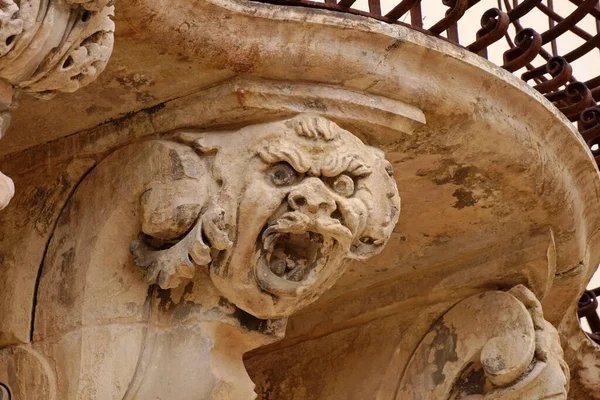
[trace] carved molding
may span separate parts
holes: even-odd
[[[551,324],[544,320],[541,305],[532,292],[520,284],[507,292],[491,291],[465,299],[456,305],[434,324],[415,351],[400,382],[397,399],[433,400],[518,399],[567,399],[569,369],[563,358],[563,354],[557,332]]]

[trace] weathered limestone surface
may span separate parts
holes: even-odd
[[[465,398],[506,399],[566,399],[569,386],[569,369],[564,360],[557,331],[551,324],[544,320],[541,305],[533,293],[523,286],[519,285],[506,292],[492,291],[470,297],[458,303],[433,325],[414,352],[400,381],[395,399],[461,399]]]
[[[566,361],[568,362],[572,371],[571,378],[571,383],[570,398],[577,399],[581,398],[600,399],[600,381],[598,378],[600,375],[600,347],[595,342],[591,341],[581,329],[577,315],[576,307],[569,311],[559,327]]]
[[[110,17],[114,14],[113,0],[40,0],[24,1],[4,0],[0,5],[0,139],[10,125],[10,115],[16,107],[14,101],[22,92],[31,94],[37,97],[51,98],[58,92],[73,92],[95,80],[104,69],[112,52],[114,36],[114,24]],[[0,210],[6,206],[14,194],[14,186],[11,179],[0,172]]]
[[[253,386],[242,363],[243,353],[282,337],[286,316],[314,301],[341,276],[347,258],[366,259],[382,250],[399,217],[399,199],[391,168],[380,151],[363,145],[356,137],[326,119],[308,114],[291,119],[258,125],[227,133],[179,133],[167,141],[146,141],[124,147],[107,157],[80,183],[60,214],[45,256],[37,290],[33,338],[29,345],[10,346],[1,351],[4,370],[0,378],[17,398],[112,398],[137,399],[164,398],[195,399],[202,398],[231,399],[254,398]],[[34,377],[11,374],[10,369],[33,371]],[[38,360],[51,360],[55,367],[49,371]],[[146,269],[146,280],[129,251],[129,241],[138,266]],[[41,378],[46,384],[33,388]],[[32,357],[19,357],[21,350]]]
[[[82,399],[229,398],[294,399],[393,399],[408,396],[452,399],[503,398],[565,398],[569,378],[554,327],[558,327],[573,382],[586,382],[568,393],[573,400],[594,395],[594,351],[573,320],[573,305],[598,264],[599,184],[597,168],[584,142],[557,110],[521,81],[472,54],[410,30],[359,17],[338,17],[335,13],[231,0],[176,2],[132,1],[118,7],[115,58],[98,81],[72,95],[42,102],[23,98],[3,147],[2,170],[15,179],[16,197],[0,216],[0,316],[0,383],[8,383],[14,398]],[[448,354],[434,342],[440,329],[452,331]],[[398,197],[387,195],[395,184],[402,198],[402,215],[395,225]],[[587,350],[581,369],[574,349]],[[107,4],[83,1],[86,11]],[[357,176],[333,177],[342,168]],[[440,374],[455,377],[438,384]],[[353,184],[355,198],[345,196]],[[37,148],[26,147],[60,138]]]

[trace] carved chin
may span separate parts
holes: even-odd
[[[339,265],[340,257],[334,255],[340,253],[340,246],[335,238],[308,230],[301,232],[289,233],[266,229],[257,244],[257,251],[256,278],[261,288],[267,292],[279,296],[297,296],[305,293],[318,282],[322,281],[323,274],[328,272],[328,268],[334,268]]]

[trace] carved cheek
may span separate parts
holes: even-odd
[[[252,224],[256,224],[255,230],[260,231],[270,216],[272,216],[282,203],[288,191],[275,188],[265,183],[261,180],[257,180],[249,184],[241,199],[238,218],[239,230],[244,229],[244,225]]]
[[[369,213],[365,203],[358,195],[356,197],[339,200],[337,203],[341,216],[341,223],[345,226],[350,229],[354,236],[355,241],[358,238],[365,227],[369,217]]]
[[[387,241],[393,228],[393,222],[391,216],[391,209],[389,199],[386,197],[385,192],[377,191],[372,195],[368,190],[358,191],[353,200],[356,202],[355,209],[360,210],[360,229],[356,232],[352,250],[352,258],[364,259],[380,252],[384,245]]]

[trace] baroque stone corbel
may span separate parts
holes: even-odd
[[[429,331],[415,351],[400,382],[397,399],[433,400],[520,399],[566,399],[569,385],[569,369],[563,358],[563,353],[557,331],[550,323],[544,320],[541,305],[533,293],[524,286],[519,285],[506,292],[490,291],[467,298],[450,309]]]
[[[0,110],[2,118],[0,132],[0,137],[8,129],[10,109],[15,107],[14,98],[21,92],[43,98],[49,98],[60,92],[73,92],[93,81],[104,69],[112,52],[114,37],[114,24],[110,17],[114,14],[113,0],[36,0],[25,2],[7,0],[0,3],[0,83],[2,87]],[[0,172],[0,209],[7,205],[14,192],[12,181]]]
[[[288,119],[248,126],[235,131],[199,133],[191,132],[168,134],[161,139],[138,142],[114,152],[91,171],[79,185],[58,220],[43,266],[38,291],[32,343],[0,350],[0,379],[18,399],[39,398],[55,399],[96,398],[149,399],[252,399],[256,396],[242,360],[242,354],[280,339],[285,332],[286,317],[316,300],[344,273],[349,259],[365,259],[381,251],[391,235],[400,213],[400,200],[391,168],[381,151],[365,145],[359,138],[319,115],[305,114]],[[47,385],[27,385],[28,375]],[[13,370],[31,371],[29,375],[8,373]],[[40,367],[52,363],[54,370]],[[26,353],[32,357],[14,357]]]
[[[180,181],[170,184],[159,182],[149,187],[142,199],[142,231],[148,240],[134,241],[131,246],[138,264],[147,270],[147,280],[166,289],[179,286],[183,280],[192,278],[197,268],[210,266],[211,278],[219,290],[237,306],[259,318],[285,317],[313,301],[333,284],[342,273],[346,259],[365,259],[380,252],[389,238],[399,216],[400,204],[391,166],[380,151],[364,145],[360,140],[330,121],[319,116],[307,114],[282,122],[251,127],[236,132],[204,134],[183,133],[177,139],[187,143],[203,154],[215,153],[210,175],[204,173],[197,182]],[[162,242],[170,242],[173,247],[161,250]],[[253,163],[257,165],[252,170],[246,168]]]

